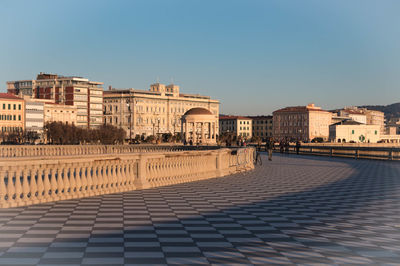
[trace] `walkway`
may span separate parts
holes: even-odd
[[[38,205],[34,206],[0,210],[0,265],[22,264],[27,265],[64,265],[195,264],[316,264],[377,264],[400,265],[400,162],[395,162],[300,156],[284,156],[276,155],[270,163],[263,157],[264,165],[249,173],[153,189]]]

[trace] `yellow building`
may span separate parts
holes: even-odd
[[[25,127],[25,120],[24,122],[25,115],[24,100],[11,94],[4,93],[0,93],[0,126],[2,134],[7,134],[11,132],[20,132],[24,131]]]

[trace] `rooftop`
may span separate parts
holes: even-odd
[[[220,115],[219,120],[235,120],[239,119],[246,120],[252,120],[251,118],[243,116],[232,116],[228,115],[226,116],[221,116]]]
[[[197,108],[193,108],[185,112],[184,116],[191,115],[212,115],[212,113],[208,110],[204,108],[203,108],[195,107]]]
[[[10,99],[19,100],[23,100],[23,99],[12,94],[6,93],[0,93],[0,98],[3,99]]]

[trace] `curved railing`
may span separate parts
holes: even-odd
[[[313,144],[305,143],[300,146],[299,150],[299,154],[328,156],[333,157],[333,156],[340,157],[347,157],[357,159],[370,159],[393,160],[400,160],[400,147],[388,146],[383,145],[379,146],[375,144],[377,146],[367,145],[340,145],[329,143]],[[296,153],[296,144],[289,144],[289,153]],[[279,146],[275,144],[275,151],[279,151]],[[261,150],[265,150],[265,146],[261,146]]]
[[[195,151],[161,152],[133,154],[76,156],[60,158],[41,158],[26,160],[22,158],[8,158],[0,161],[0,207],[7,207],[22,206],[53,201],[85,197],[174,184],[211,178],[253,169],[253,148],[246,148],[235,151],[227,149]]]

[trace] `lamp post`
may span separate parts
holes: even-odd
[[[129,119],[129,127],[130,131],[129,140],[130,138],[129,143],[132,143],[132,111],[130,103],[131,103],[131,99],[129,98],[130,99],[126,101],[126,102],[130,116]]]

